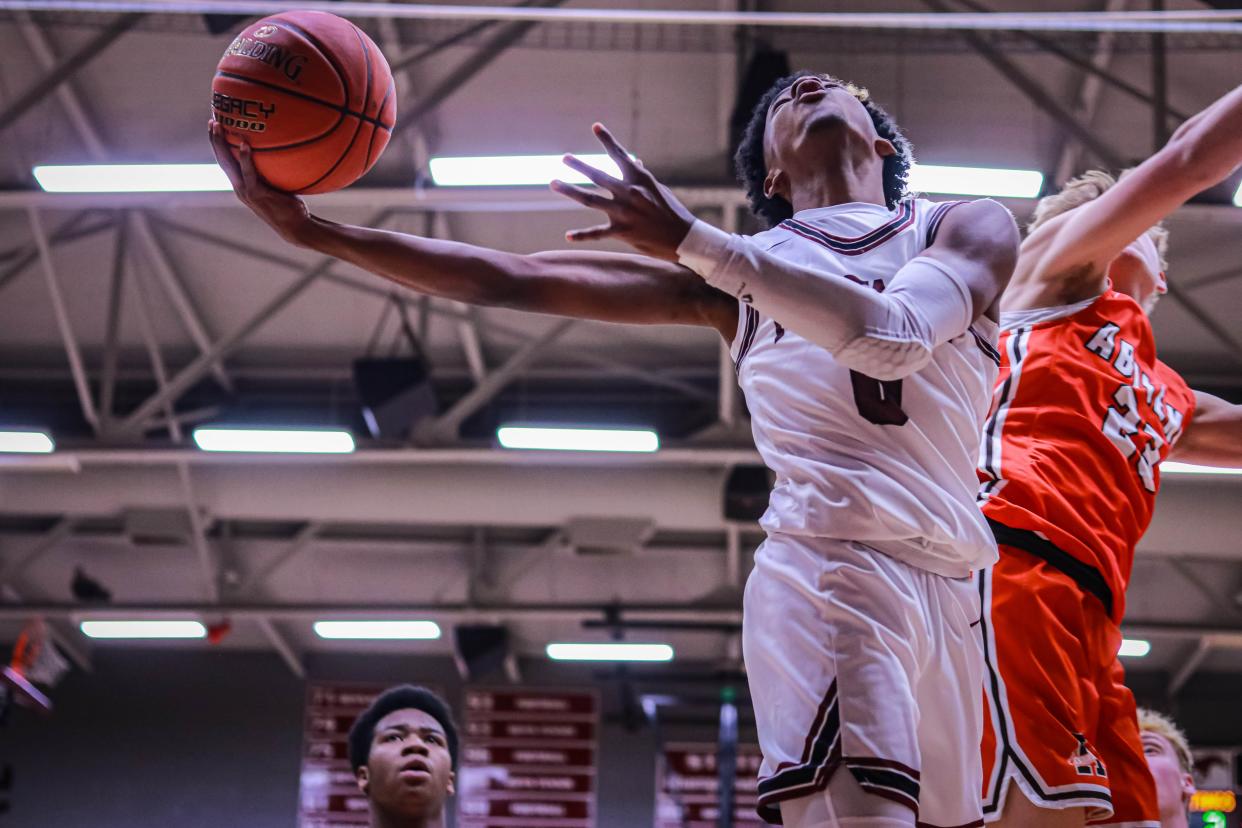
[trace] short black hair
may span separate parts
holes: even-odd
[[[456,767],[458,748],[458,734],[450,709],[440,697],[426,688],[407,684],[390,688],[377,697],[367,709],[357,717],[349,733],[348,742],[350,763],[355,772],[368,762],[375,728],[379,721],[392,712],[407,709],[421,710],[436,719],[444,730],[453,766]]]
[[[807,76],[824,77],[820,74],[802,70],[778,79],[756,104],[734,157],[736,173],[745,190],[752,212],[773,227],[793,215],[792,205],[781,196],[768,197],[764,193],[764,182],[768,172],[764,155],[764,141],[768,110],[777,96],[797,80]],[[890,141],[897,152],[883,160],[883,182],[886,205],[891,210],[908,195],[908,173],[913,160],[912,147],[891,115],[872,100],[866,90],[847,83],[846,87],[863,105],[869,114],[879,136]]]

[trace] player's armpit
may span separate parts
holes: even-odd
[[[1195,407],[1181,439],[1174,446],[1170,456],[1174,460],[1196,464],[1223,467],[1242,467],[1242,405],[1237,405],[1205,392],[1195,391]]]
[[[981,199],[952,208],[946,215],[937,234],[936,242],[921,254],[942,263],[961,279],[971,295],[974,320],[985,315],[994,320],[998,319],[999,298],[1011,279],[1017,260],[1020,236],[1014,217],[1004,206],[990,199]]]

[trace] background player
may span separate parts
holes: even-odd
[[[443,828],[445,804],[454,791],[458,739],[455,725],[448,707],[443,700],[425,688],[403,685],[385,690],[356,720],[349,733],[349,756],[358,786],[370,803],[370,828]]]
[[[695,219],[601,128],[596,133],[626,176],[615,181],[573,160],[611,195],[560,185],[559,191],[609,213],[609,225],[571,234],[576,240],[618,235],[657,259],[602,253],[553,252],[525,256],[333,223],[311,216],[300,200],[268,188],[255,175],[248,150],[236,163],[216,128],[213,144],[241,199],[283,237],[429,294],[470,302],[617,322],[709,324],[731,342],[758,447],[778,478],[763,525],[768,533],[746,591],[745,650],[765,758],[761,800],[764,816],[793,825],[857,824],[914,826],[915,819],[946,826],[978,821],[978,756],[969,748],[978,732],[981,659],[974,629],[979,605],[966,575],[995,559],[995,545],[975,504],[974,458],[996,368],[996,304],[1016,258],[1017,232],[1011,216],[993,201],[940,205],[904,199],[910,149],[891,119],[860,90],[810,73],[783,79],[758,104],[738,159],[754,208],[777,227],[750,239],[728,236]]]
[[[1149,709],[1139,708],[1137,712],[1142,744],[1147,763],[1155,783],[1161,828],[1187,828],[1190,801],[1196,790],[1193,775],[1193,759],[1186,736],[1169,717]]]
[[[1164,273],[1165,232],[1157,224],[1192,196],[1226,178],[1242,161],[1242,92],[1239,87],[1185,123],[1157,154],[1115,181],[1103,172],[1088,173],[1039,203],[1003,305],[1001,349],[1004,358],[980,458],[983,508],[1001,546],[1000,562],[978,580],[983,601],[988,711],[983,745],[985,818],[1010,825],[1077,826],[1087,821],[1150,826],[1159,824],[1155,788],[1143,757],[1133,701],[1117,657],[1125,593],[1136,543],[1150,523],[1163,458],[1230,466],[1242,465],[1242,408],[1205,393],[1195,392],[1159,358],[1147,315],[1167,288]]]

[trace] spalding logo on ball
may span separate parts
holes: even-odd
[[[237,148],[243,139],[250,144],[258,173],[272,186],[289,192],[306,194],[330,192],[349,186],[371,168],[386,147],[395,124],[396,94],[390,69],[380,49],[361,29],[343,18],[324,12],[290,11],[262,19],[243,30],[225,51],[212,82],[212,104],[214,119],[223,125],[231,147]]]

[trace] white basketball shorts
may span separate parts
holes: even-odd
[[[855,542],[775,534],[760,546],[745,591],[743,634],[744,654],[763,757],[758,788],[760,814],[767,822],[782,823],[780,803],[823,793],[833,773],[844,765],[866,792],[908,805],[919,825],[953,828],[981,825],[982,650],[979,636],[980,600],[969,578],[952,579],[916,568]]]

